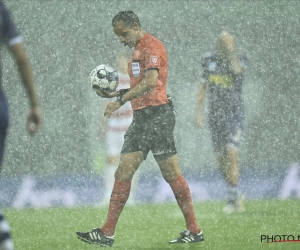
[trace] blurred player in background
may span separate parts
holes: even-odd
[[[122,44],[134,49],[133,54],[128,66],[128,71],[130,78],[130,89],[111,93],[110,96],[118,96],[117,101],[111,102],[106,106],[104,116],[109,117],[117,110],[127,102],[130,101],[133,109],[133,120],[125,135],[119,164],[115,174],[115,180],[107,216],[104,225],[89,232],[76,232],[77,237],[85,242],[96,244],[102,246],[112,246],[114,242],[114,234],[118,219],[128,199],[130,193],[132,177],[141,164],[147,157],[149,151],[152,151],[154,157],[160,168],[163,177],[169,184],[185,219],[186,228],[177,239],[171,241],[168,243],[189,243],[202,242],[204,238],[196,219],[190,191],[189,187],[180,170],[177,155],[173,134],[175,123],[175,118],[174,109],[171,101],[167,95],[166,89],[168,73],[168,55],[162,42],[142,29],[140,23],[138,16],[132,11],[121,11],[113,18],[112,23],[113,29]]]
[[[200,82],[200,89],[198,99],[196,118],[196,123],[200,128],[203,124],[202,108],[207,90],[209,97],[209,127],[212,137],[213,146],[216,154],[216,159],[222,174],[228,186],[228,194],[227,203],[223,210],[226,213],[240,212],[244,211],[243,196],[238,190],[239,178],[238,149],[243,129],[244,115],[244,105],[242,95],[243,73],[245,57],[237,55],[233,36],[224,30],[217,39],[215,51],[208,54],[202,58],[202,63],[203,73]]]
[[[104,110],[101,110],[100,118],[100,133],[102,138],[105,138],[106,156],[106,163],[104,177],[105,187],[105,191],[103,199],[100,205],[104,206],[109,204],[110,199],[115,179],[114,175],[119,163],[120,154],[124,141],[124,135],[132,121],[133,112],[131,106],[130,102],[127,102],[119,109],[115,111],[112,115],[110,119],[107,119],[103,116]],[[118,89],[126,89],[130,88],[130,80],[129,76],[127,72],[128,66],[128,59],[125,53],[122,53],[117,56],[117,70],[119,77],[119,82]],[[132,188],[127,204],[132,205],[135,203],[135,192],[138,180],[138,175],[135,175],[132,181]]]
[[[4,43],[8,47],[15,61],[21,76],[22,81],[28,95],[29,101],[29,113],[27,117],[27,130],[30,135],[34,135],[39,130],[42,120],[38,98],[34,86],[34,81],[32,72],[22,43],[22,39],[12,19],[8,10],[2,1],[0,1],[0,39],[1,47]],[[0,170],[1,170],[3,159],[5,144],[5,140],[7,133],[9,122],[8,104],[2,85],[2,72],[0,72],[0,144]],[[10,230],[8,224],[0,210],[0,250],[12,250],[14,249],[10,234]]]

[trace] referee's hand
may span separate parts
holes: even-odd
[[[96,90],[96,94],[101,97],[104,98],[110,98],[114,97],[119,96],[119,92],[117,91],[113,91],[111,92],[103,90],[99,91],[101,90]]]
[[[104,117],[109,118],[111,117],[111,115],[113,112],[121,107],[121,104],[117,101],[113,101],[115,102],[111,102],[106,105],[104,113]]]
[[[41,111],[39,106],[35,106],[37,107],[31,107],[31,108],[27,117],[26,128],[28,133],[32,136],[38,132],[42,124],[42,118]]]

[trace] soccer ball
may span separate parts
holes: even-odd
[[[90,75],[90,83],[94,91],[102,93],[103,90],[110,92],[115,90],[117,87],[119,83],[119,77],[117,72],[111,67],[107,65],[103,64],[96,66],[91,72]]]

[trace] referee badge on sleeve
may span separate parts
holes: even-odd
[[[156,56],[150,56],[150,63],[153,64],[157,64],[158,62],[158,57]]]
[[[140,67],[139,62],[132,62],[132,72],[134,76],[134,77],[138,77],[140,73]]]

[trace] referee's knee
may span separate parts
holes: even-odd
[[[114,176],[115,178],[115,180],[126,181],[131,181],[135,172],[135,170],[133,169],[127,169],[127,168],[125,169],[118,167],[116,171]]]

